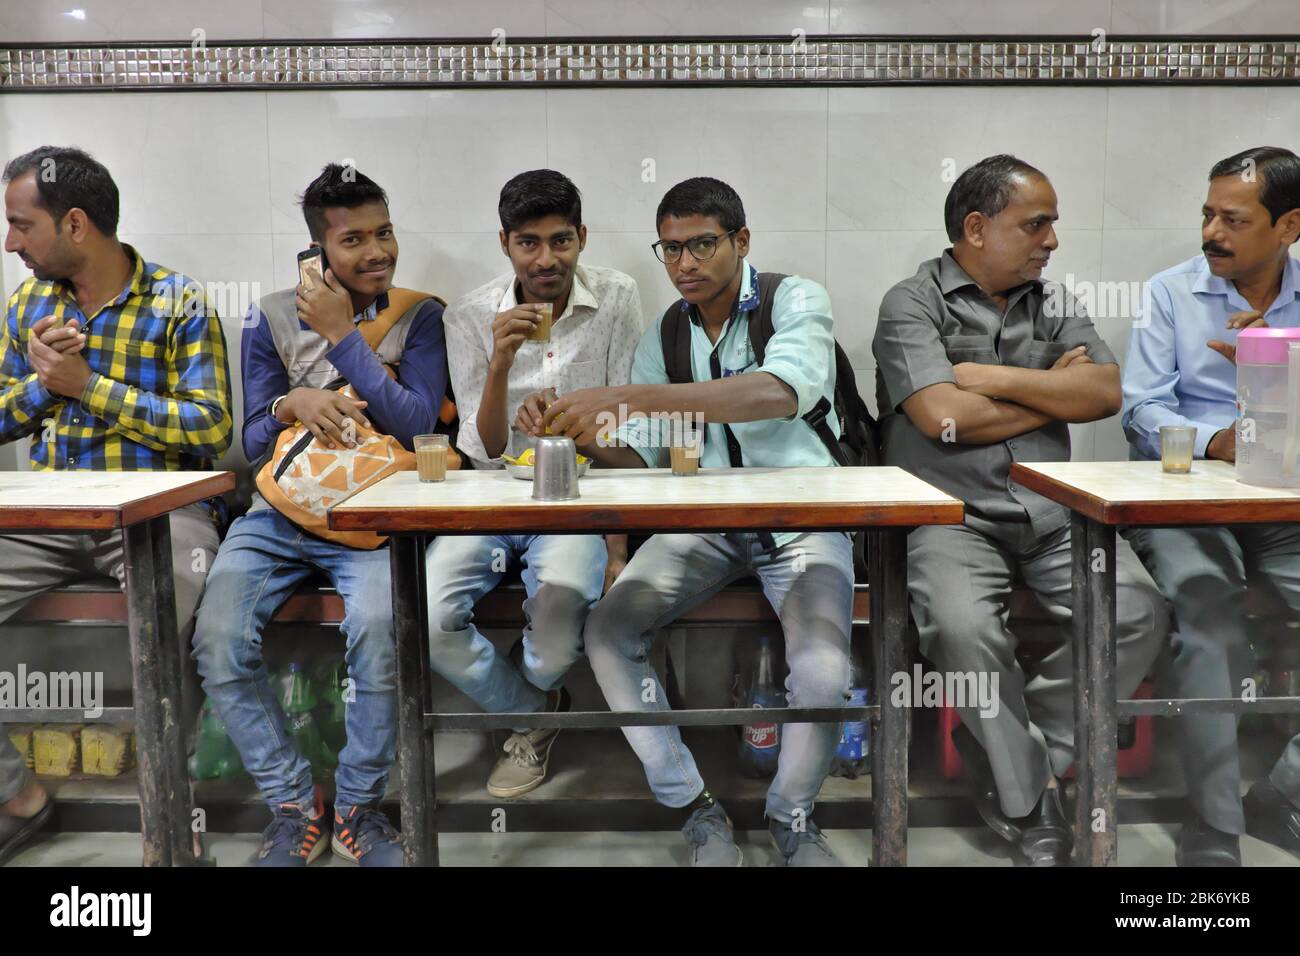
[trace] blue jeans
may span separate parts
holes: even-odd
[[[724,534],[658,534],[642,546],[588,619],[584,637],[590,663],[611,710],[669,711],[670,707],[648,655],[656,631],[742,575],[756,574],[784,632],[789,676],[786,683],[789,707],[838,707],[848,702],[850,636],[853,590],[852,549],[848,536],[838,533],[812,533],[767,553],[754,533]],[[841,727],[834,723],[784,724],[777,773],[768,791],[766,814],[771,819],[791,824],[798,810],[807,816],[828,771]],[[624,727],[624,734],[642,762],[655,797],[669,807],[685,807],[701,793],[705,785],[677,727]]]
[[[431,541],[426,556],[431,667],[489,713],[533,713],[542,709],[547,691],[559,686],[570,667],[581,656],[583,627],[588,613],[602,593],[607,557],[605,541],[598,535],[501,535],[493,536],[442,536]],[[521,573],[527,597],[523,605],[527,623],[512,660],[499,653],[472,623],[474,604],[498,585],[511,564],[522,563]]]
[[[281,604],[317,568],[327,576],[343,600],[345,615],[341,628],[346,639],[345,661],[356,697],[345,706],[346,745],[340,753],[336,779],[336,803],[341,806],[370,805],[382,798],[396,747],[395,647],[392,621],[389,549],[366,551],[331,543],[304,532],[271,508],[250,512],[234,522],[211,568],[195,628],[193,654],[207,692],[266,802],[273,808],[287,803],[311,808],[314,797],[310,766],[287,735],[281,703],[262,659],[262,630]]]

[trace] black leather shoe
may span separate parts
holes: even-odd
[[[1021,823],[1020,850],[1028,864],[1035,867],[1056,867],[1069,865],[1072,848],[1072,833],[1062,807],[1060,787],[1046,789],[1031,813]]]
[[[48,798],[45,806],[30,818],[22,818],[6,813],[0,813],[0,866],[2,866],[24,846],[35,838],[51,819],[54,809],[54,801]]]
[[[1190,812],[1179,833],[1176,848],[1176,864],[1180,867],[1241,867],[1239,839],[1238,835],[1218,830],[1202,819],[1194,812]]]
[[[1243,800],[1245,827],[1247,834],[1285,850],[1295,856],[1300,858],[1300,809],[1295,806],[1269,780],[1263,779],[1252,786]]]
[[[984,749],[964,724],[959,724],[951,734],[951,738],[963,761],[967,780],[971,788],[972,798],[981,817],[993,832],[1007,842],[1016,843],[1021,839],[1021,830],[1017,820],[1006,815],[1001,808],[993,772]]]

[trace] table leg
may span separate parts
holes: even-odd
[[[868,531],[868,567],[870,580],[871,624],[876,656],[876,702],[880,705],[879,729],[873,749],[873,866],[905,866],[907,861],[909,719],[908,704],[896,708],[890,703],[891,675],[907,671],[907,627],[909,618],[907,584],[907,529],[883,528]]]
[[[1115,674],[1116,586],[1116,534],[1114,526],[1103,525],[1076,513],[1072,515],[1073,655],[1077,800],[1075,818],[1075,863],[1090,866],[1114,866],[1117,861],[1117,698]]]
[[[128,527],[123,530],[125,581],[132,662],[144,864],[148,866],[193,865],[196,861],[190,826],[193,805],[185,759],[185,746],[181,704],[181,668],[177,629],[169,520],[166,515]]]
[[[429,693],[427,621],[424,569],[425,537],[398,535],[389,539],[396,650],[401,821],[408,866],[438,866],[435,811],[434,758],[431,733],[426,730],[424,721]]]

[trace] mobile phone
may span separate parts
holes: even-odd
[[[312,247],[298,253],[297,257],[300,283],[304,288],[309,289],[324,285],[324,272],[329,267],[322,247]]]

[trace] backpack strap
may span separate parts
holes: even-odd
[[[363,337],[372,350],[377,351],[386,336],[401,319],[414,308],[428,299],[434,299],[446,308],[446,301],[437,295],[395,287],[387,291],[388,305],[369,322],[364,322],[359,325]]]
[[[446,308],[446,300],[435,294],[394,287],[388,291],[388,305],[370,322],[362,323],[359,327],[364,338],[372,350],[376,351],[393,327],[407,314],[418,306],[431,299]],[[444,396],[440,405],[439,420],[445,425],[450,425],[456,418],[457,413],[455,404],[448,396]],[[389,374],[394,375],[393,369],[388,367]]]
[[[679,299],[669,306],[663,316],[660,326],[661,343],[666,373],[670,384],[682,384],[694,381],[691,359],[691,341],[689,317],[682,307],[684,301]]]
[[[765,355],[765,346],[775,333],[772,316],[776,291],[788,275],[779,273],[758,273],[758,288],[760,299],[760,305],[756,316],[751,317],[748,327],[749,340],[757,365],[762,366]]]

